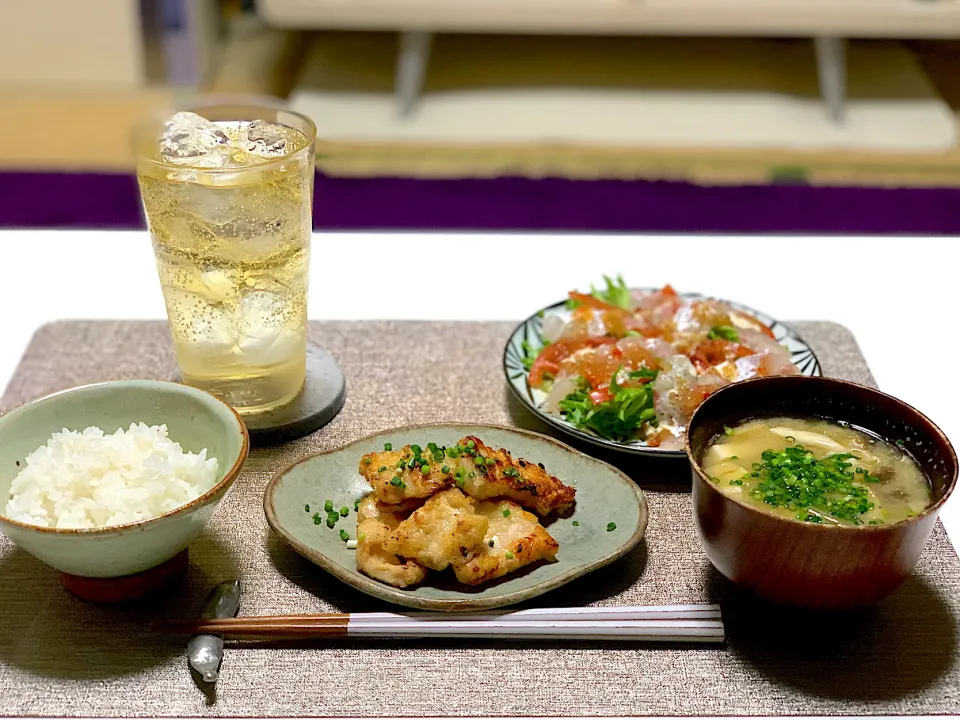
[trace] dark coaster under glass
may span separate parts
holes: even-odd
[[[318,346],[308,344],[306,354],[306,373],[304,385],[300,393],[289,403],[269,411],[241,416],[248,430],[252,447],[263,447],[278,444],[309,435],[332,421],[343,407],[346,397],[346,382],[341,370],[332,356]],[[176,381],[182,381],[178,374]]]
[[[306,359],[306,379],[301,393],[289,403],[271,411],[242,416],[248,429],[252,447],[278,444],[309,435],[329,423],[343,407],[346,396],[346,382],[338,365],[331,355],[317,346],[308,345]]]

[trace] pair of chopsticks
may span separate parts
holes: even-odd
[[[443,638],[619,640],[663,642],[719,643],[725,639],[719,605],[690,605],[539,609],[469,613],[369,613],[242,617],[161,623],[155,626],[156,631],[193,635],[202,634],[281,639],[353,638]]]

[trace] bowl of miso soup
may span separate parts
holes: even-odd
[[[730,385],[709,397],[697,410],[689,423],[686,447],[692,470],[695,519],[702,544],[711,563],[727,578],[767,599],[807,608],[842,609],[868,605],[895,591],[911,574],[932,531],[941,508],[957,484],[958,460],[952,444],[934,423],[910,405],[872,388],[831,378],[793,376],[760,378]]]

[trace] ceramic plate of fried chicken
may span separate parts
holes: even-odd
[[[269,524],[294,550],[346,583],[366,593],[400,605],[428,610],[469,611],[501,607],[540,595],[624,556],[641,541],[647,522],[647,506],[641,490],[622,472],[548,437],[521,430],[495,426],[444,424],[405,427],[381,432],[334,450],[305,457],[275,475],[265,491],[264,506]]]

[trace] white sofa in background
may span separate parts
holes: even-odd
[[[257,0],[257,12],[264,21],[279,28],[389,30],[401,32],[396,72],[395,90],[400,113],[408,113],[420,94],[433,32],[543,33],[558,34],[794,36],[813,38],[822,96],[834,118],[842,118],[845,93],[845,38],[960,38],[960,0]]]

